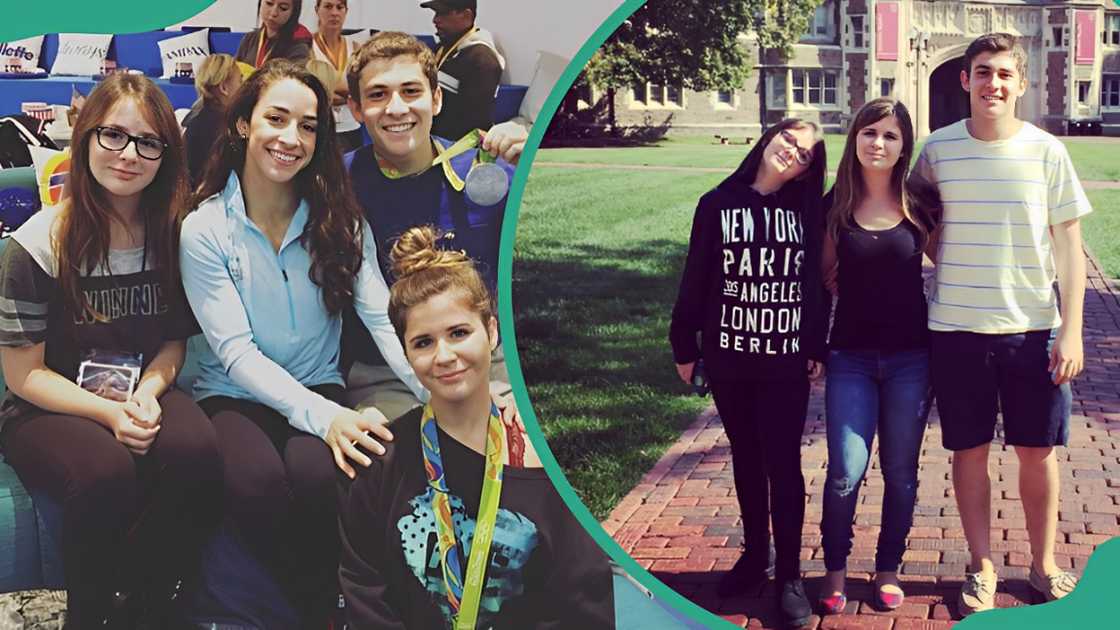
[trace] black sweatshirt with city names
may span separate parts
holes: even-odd
[[[685,364],[703,357],[708,375],[719,380],[784,380],[804,377],[808,359],[823,360],[829,305],[820,277],[820,256],[823,225],[819,196],[807,195],[793,182],[774,194],[760,195],[737,173],[701,198],[694,217],[689,248],[670,328],[670,339],[676,364]]]

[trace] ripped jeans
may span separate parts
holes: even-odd
[[[885,484],[880,528],[875,561],[877,573],[898,571],[912,522],[917,492],[918,458],[928,415],[930,396],[929,353],[925,349],[895,352],[840,350],[831,352],[827,363],[826,410],[828,468],[823,501],[822,540],[826,568],[830,571],[844,570],[852,546],[853,524],[860,487],[868,467],[873,440],[878,428],[880,466]]]

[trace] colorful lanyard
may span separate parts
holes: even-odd
[[[320,49],[340,74],[344,74],[348,61],[348,57],[346,54],[347,46],[345,38],[340,37],[341,50],[336,51],[330,49],[321,33],[316,33],[314,37]]]
[[[438,48],[436,53],[437,73],[447,59],[451,57],[464,41],[470,36],[480,30],[476,27],[469,30],[454,43],[450,48],[446,49],[442,46]]]
[[[475,630],[501,491],[505,429],[495,406],[492,402],[488,424],[485,459],[486,463],[478,514],[464,583],[459,544],[454,529],[450,499],[440,452],[436,420],[430,403],[425,405],[421,422],[422,454],[430,490],[431,504],[435,517],[446,596],[454,617],[453,630]]]
[[[260,29],[258,41],[258,48],[256,58],[256,68],[260,68],[269,57],[271,50],[271,45],[267,49],[265,46],[267,35],[263,24]]]
[[[442,165],[446,177],[456,191],[462,191],[466,184],[450,166],[450,160],[464,153],[469,150],[480,146],[482,139],[482,130],[476,129],[469,132],[451,146],[445,149],[437,142],[433,141],[433,145],[437,154],[428,168]],[[375,154],[378,165],[383,175],[389,179],[399,179],[406,176],[388,162]],[[475,158],[478,163],[494,162],[495,158],[488,153],[480,150]]]

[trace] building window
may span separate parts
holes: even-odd
[[[787,87],[787,70],[783,69],[772,69],[767,72],[767,77],[766,81],[768,93],[768,103],[771,108],[779,109],[783,109],[787,107],[786,91]]]
[[[1078,93],[1078,104],[1083,105],[1087,105],[1089,100],[1089,96],[1091,85],[1091,83],[1087,81],[1077,81]]]
[[[1104,75],[1102,80],[1101,103],[1101,107],[1120,107],[1120,75]]]
[[[864,16],[860,15],[855,16],[851,16],[852,42],[852,46],[855,48],[864,48]]]
[[[821,42],[830,42],[834,41],[836,36],[835,7],[834,2],[828,0],[817,7],[809,23],[807,33],[801,38],[802,41]]]
[[[680,86],[667,86],[660,84],[639,84],[632,87],[634,102],[647,106],[670,106],[684,107],[683,90]]]
[[[1105,45],[1120,45],[1120,13],[1106,14],[1104,28],[1102,32],[1102,40]]]
[[[820,69],[792,69],[792,91],[792,103],[801,105],[832,106],[837,105],[837,72]]]
[[[646,104],[648,100],[647,84],[638,84],[633,86],[632,97],[634,102],[637,103]]]
[[[883,97],[888,97],[893,95],[894,85],[894,78],[881,78],[880,81],[880,95]]]
[[[724,105],[732,106],[734,99],[734,90],[718,90],[716,93],[716,102]]]

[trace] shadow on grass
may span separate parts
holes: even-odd
[[[604,102],[600,101],[596,106],[573,113],[558,111],[550,123],[541,143],[541,148],[568,148],[637,147],[654,145],[664,138],[672,126],[673,114],[669,113],[661,122],[657,123],[647,114],[644,124],[638,125],[616,126],[612,129],[608,122],[609,118]]]
[[[572,483],[596,518],[603,519],[707,403],[689,395],[687,388],[677,379],[667,338],[668,324],[687,245],[659,239],[615,248],[543,240],[533,244],[533,256],[520,256],[514,263],[513,299],[519,351],[528,391],[550,447]]]

